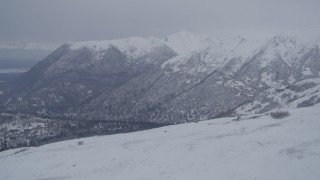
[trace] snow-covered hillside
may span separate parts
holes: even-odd
[[[23,180],[46,179],[62,180],[67,179],[109,179],[116,180],[131,179],[138,180],[175,179],[192,180],[196,179],[243,180],[253,179],[262,180],[282,180],[286,179],[295,180],[307,179],[312,180],[317,180],[320,176],[319,168],[320,164],[320,105],[309,107],[289,110],[291,116],[281,119],[274,119],[267,115],[262,115],[242,117],[239,121],[233,121],[234,118],[224,118],[207,121],[171,126],[133,133],[88,138],[66,141],[33,148],[21,148],[0,152],[0,180],[6,180],[25,179]]]
[[[297,82],[284,89],[279,90],[271,88],[267,90],[262,93],[251,102],[239,107],[235,110],[236,114],[244,115],[245,114],[252,114],[266,112],[276,108],[287,107],[295,108],[296,107],[307,107],[320,102],[320,78],[315,78],[313,79],[308,79]]]

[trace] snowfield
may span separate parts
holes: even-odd
[[[231,118],[223,118],[193,123],[177,125],[132,133],[86,138],[55,143],[33,148],[23,148],[8,150],[0,153],[0,180],[62,180],[66,179],[85,180],[91,179],[124,180],[128,179],[141,180],[158,180],[163,179],[186,180],[306,180],[318,180],[320,176],[320,118],[320,105],[310,107],[289,110],[291,116],[281,119],[274,119],[267,115],[247,116],[236,122]]]

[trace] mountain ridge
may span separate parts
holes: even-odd
[[[183,32],[172,35],[167,39],[134,37],[118,40],[94,42],[66,43],[29,71],[0,91],[1,112],[12,113],[24,113],[44,117],[70,120],[83,119],[94,122],[100,121],[126,123],[151,123],[163,125],[191,122],[225,116],[236,116],[246,114],[263,113],[276,109],[288,107],[293,108],[311,106],[320,102],[319,86],[320,70],[320,52],[318,43],[283,33],[278,34],[271,38],[259,41],[250,41],[241,37],[228,38],[223,40],[187,32]],[[180,38],[181,43],[177,43]]]

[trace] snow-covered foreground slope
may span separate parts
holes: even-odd
[[[217,179],[221,180],[230,179],[245,180],[252,179],[285,180],[283,179],[298,180],[304,179],[311,180],[319,179],[320,175],[319,169],[320,165],[320,105],[311,107],[290,110],[290,116],[283,119],[273,119],[268,115],[242,117],[240,121],[234,123],[233,118],[225,118],[193,123],[172,126],[133,133],[96,137],[60,142],[34,148],[22,148],[5,151],[0,153],[0,180],[22,179],[26,180],[45,179],[49,180],[77,179],[107,179],[113,180],[136,179],[146,180],[165,179],[185,180],[204,179]],[[78,145],[79,141],[83,141],[83,145]]]

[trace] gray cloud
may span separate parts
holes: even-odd
[[[248,37],[270,36],[280,32],[312,25],[320,24],[320,11],[316,8],[320,7],[320,0],[160,0],[44,0],[0,0],[0,41],[30,41],[55,42],[114,39],[137,35],[138,36],[155,36],[162,37],[178,31],[184,30],[203,33],[218,36],[242,35]]]

